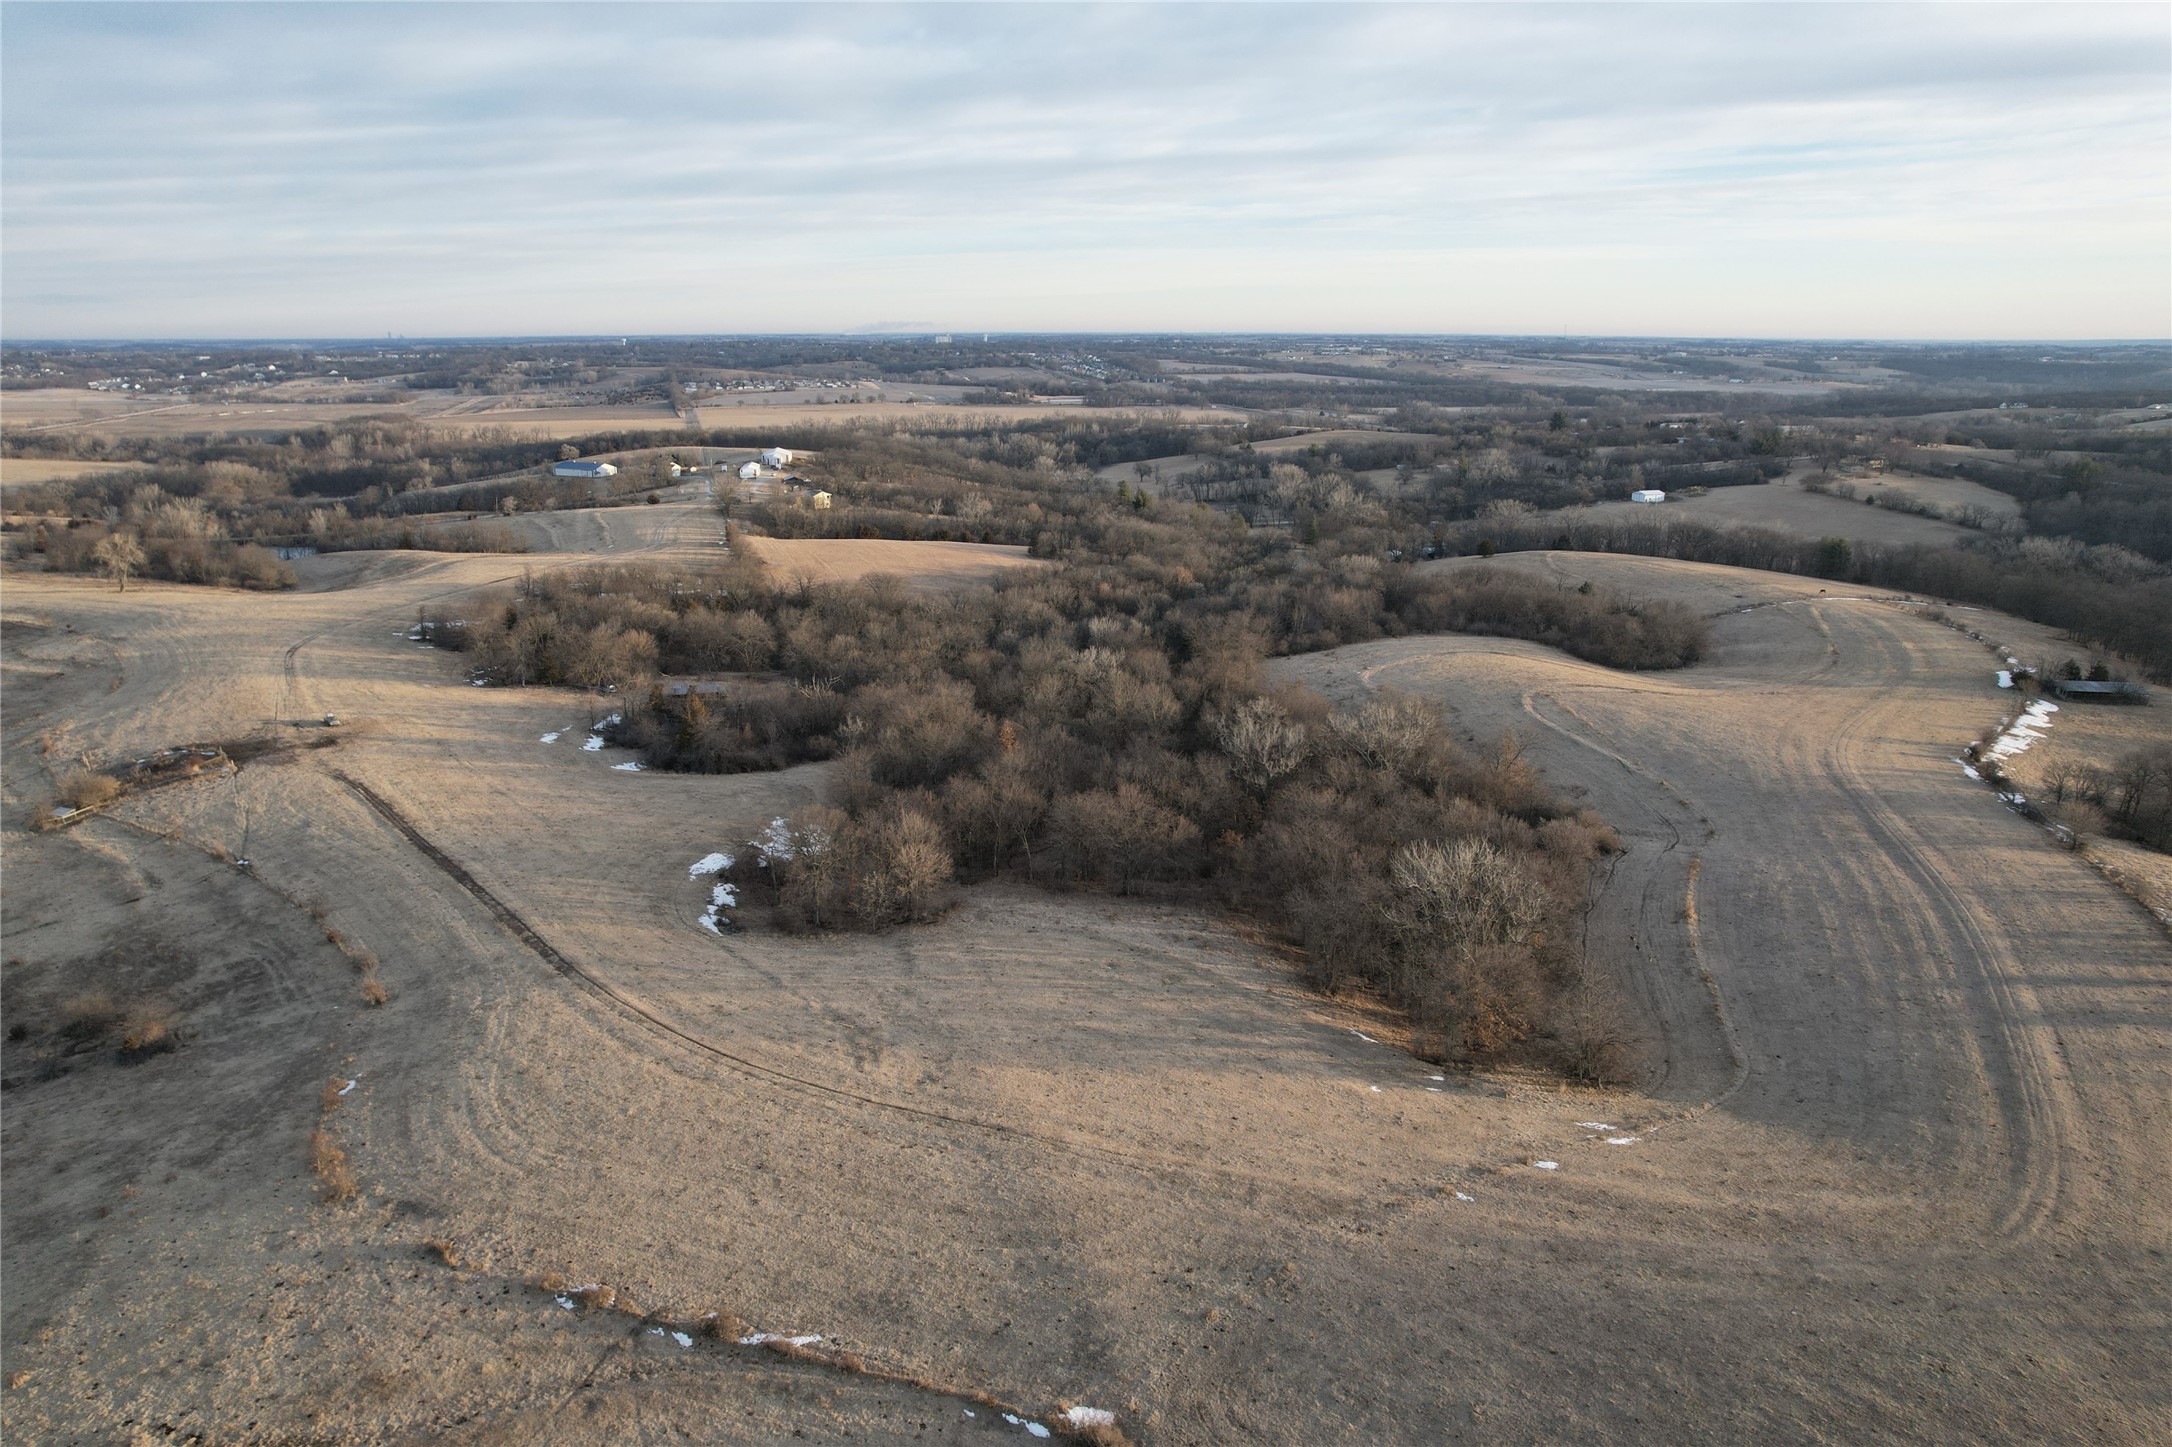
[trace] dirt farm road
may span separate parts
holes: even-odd
[[[15,576],[5,598],[8,1008],[42,1029],[7,1051],[6,1181],[5,1428],[20,1440],[108,1442],[167,1426],[227,1441],[1025,1440],[969,1399],[654,1333],[628,1315],[566,1311],[526,1284],[545,1271],[605,1283],[676,1322],[725,1307],[762,1329],[815,1331],[884,1367],[1042,1412],[1079,1402],[1111,1409],[1141,1442],[2126,1442],[2172,1439],[2172,945],[2145,913],[1962,775],[1952,756],[2001,712],[1984,646],[1901,605],[1742,570],[1565,554],[1491,561],[1683,600],[1718,617],[1714,658],[1679,675],[1623,675],[1524,644],[1462,637],[1383,641],[1277,665],[1337,698],[1388,687],[1439,697],[1474,738],[1513,730],[1549,778],[1615,822],[1626,842],[1591,913],[1589,946],[1634,1000],[1651,1049],[1645,1088],[1595,1093],[1520,1074],[1442,1079],[1381,1043],[1382,1023],[1297,991],[1276,954],[1210,912],[1009,887],[978,891],[944,923],[877,939],[707,935],[690,863],[821,793],[823,768],[717,779],[631,774],[580,742],[600,702],[562,691],[481,689],[403,635],[420,604],[593,553],[520,558],[358,554],[318,561],[309,591],[273,597]],[[334,711],[344,740],[128,803],[116,818],[35,837],[21,823],[65,760],[296,728]],[[35,1057],[49,1015],[94,971],[175,1004],[184,1048],[135,1066]],[[326,1078],[357,1082],[329,1116],[365,1184],[359,1206],[316,1203],[305,1148]],[[710,555],[696,508],[661,507],[612,544],[664,558]],[[394,1000],[369,1011],[302,903],[376,952]],[[417,836],[603,988],[580,989],[415,841]]]

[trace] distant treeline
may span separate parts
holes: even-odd
[[[2160,680],[2172,678],[2172,573],[2122,549],[2040,538],[1970,538],[1949,546],[1881,546],[1834,538],[1811,540],[1758,528],[1720,528],[1680,518],[1571,517],[1565,518],[1495,518],[1458,524],[1440,534],[1440,546],[1455,553],[1557,549],[1659,556],[1809,576],[1928,595],[1984,606],[2059,628],[2077,641],[2127,655]]]
[[[24,532],[23,550],[52,572],[91,573],[109,570],[99,555],[99,545],[116,534],[136,538],[143,560],[130,571],[138,575],[169,582],[275,590],[294,587],[297,579],[291,566],[266,549],[217,536],[128,527],[111,527],[101,522],[59,521],[32,523]]]

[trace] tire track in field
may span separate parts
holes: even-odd
[[[1268,1181],[1242,1172],[1200,1167],[1195,1163],[1119,1150],[1103,1145],[1051,1136],[1019,1126],[887,1100],[788,1072],[728,1051],[673,1024],[639,1004],[561,953],[520,915],[423,834],[388,799],[346,773],[332,769],[331,775],[347,786],[380,817],[474,899],[527,948],[565,978],[633,1022],[763,1084],[788,1087],[938,1126],[967,1129],[1169,1176],[1197,1179],[1203,1177],[1261,1185]]]
[[[1827,739],[1819,763],[1868,836],[1897,868],[1881,881],[1918,924],[1953,945],[1952,958],[1972,966],[1973,1014],[1988,1016],[2002,1048],[1995,1061],[1984,1061],[2005,1121],[2011,1197],[1996,1226],[2000,1236],[2029,1236],[2057,1218],[2068,1196],[2066,1124],[2077,1117],[2076,1107],[2047,1065],[2040,1011],[2016,978],[2019,971],[2013,948],[1995,915],[1970,897],[1940,862],[1937,853],[1864,777],[1860,762],[1868,747],[1859,740],[1887,704],[1883,697],[1859,710]]]

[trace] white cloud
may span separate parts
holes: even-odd
[[[970,328],[1283,328],[1895,335],[2161,335],[2172,329],[2170,24],[2162,7],[1736,6],[1227,7],[157,6],[12,6],[4,50],[5,324],[9,336],[824,330],[905,314]]]

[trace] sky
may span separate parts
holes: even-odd
[[[849,5],[87,4],[8,0],[0,25],[0,338],[465,336],[903,331],[1248,331],[1904,338],[2153,338],[2172,336],[2172,8],[2161,4]]]

